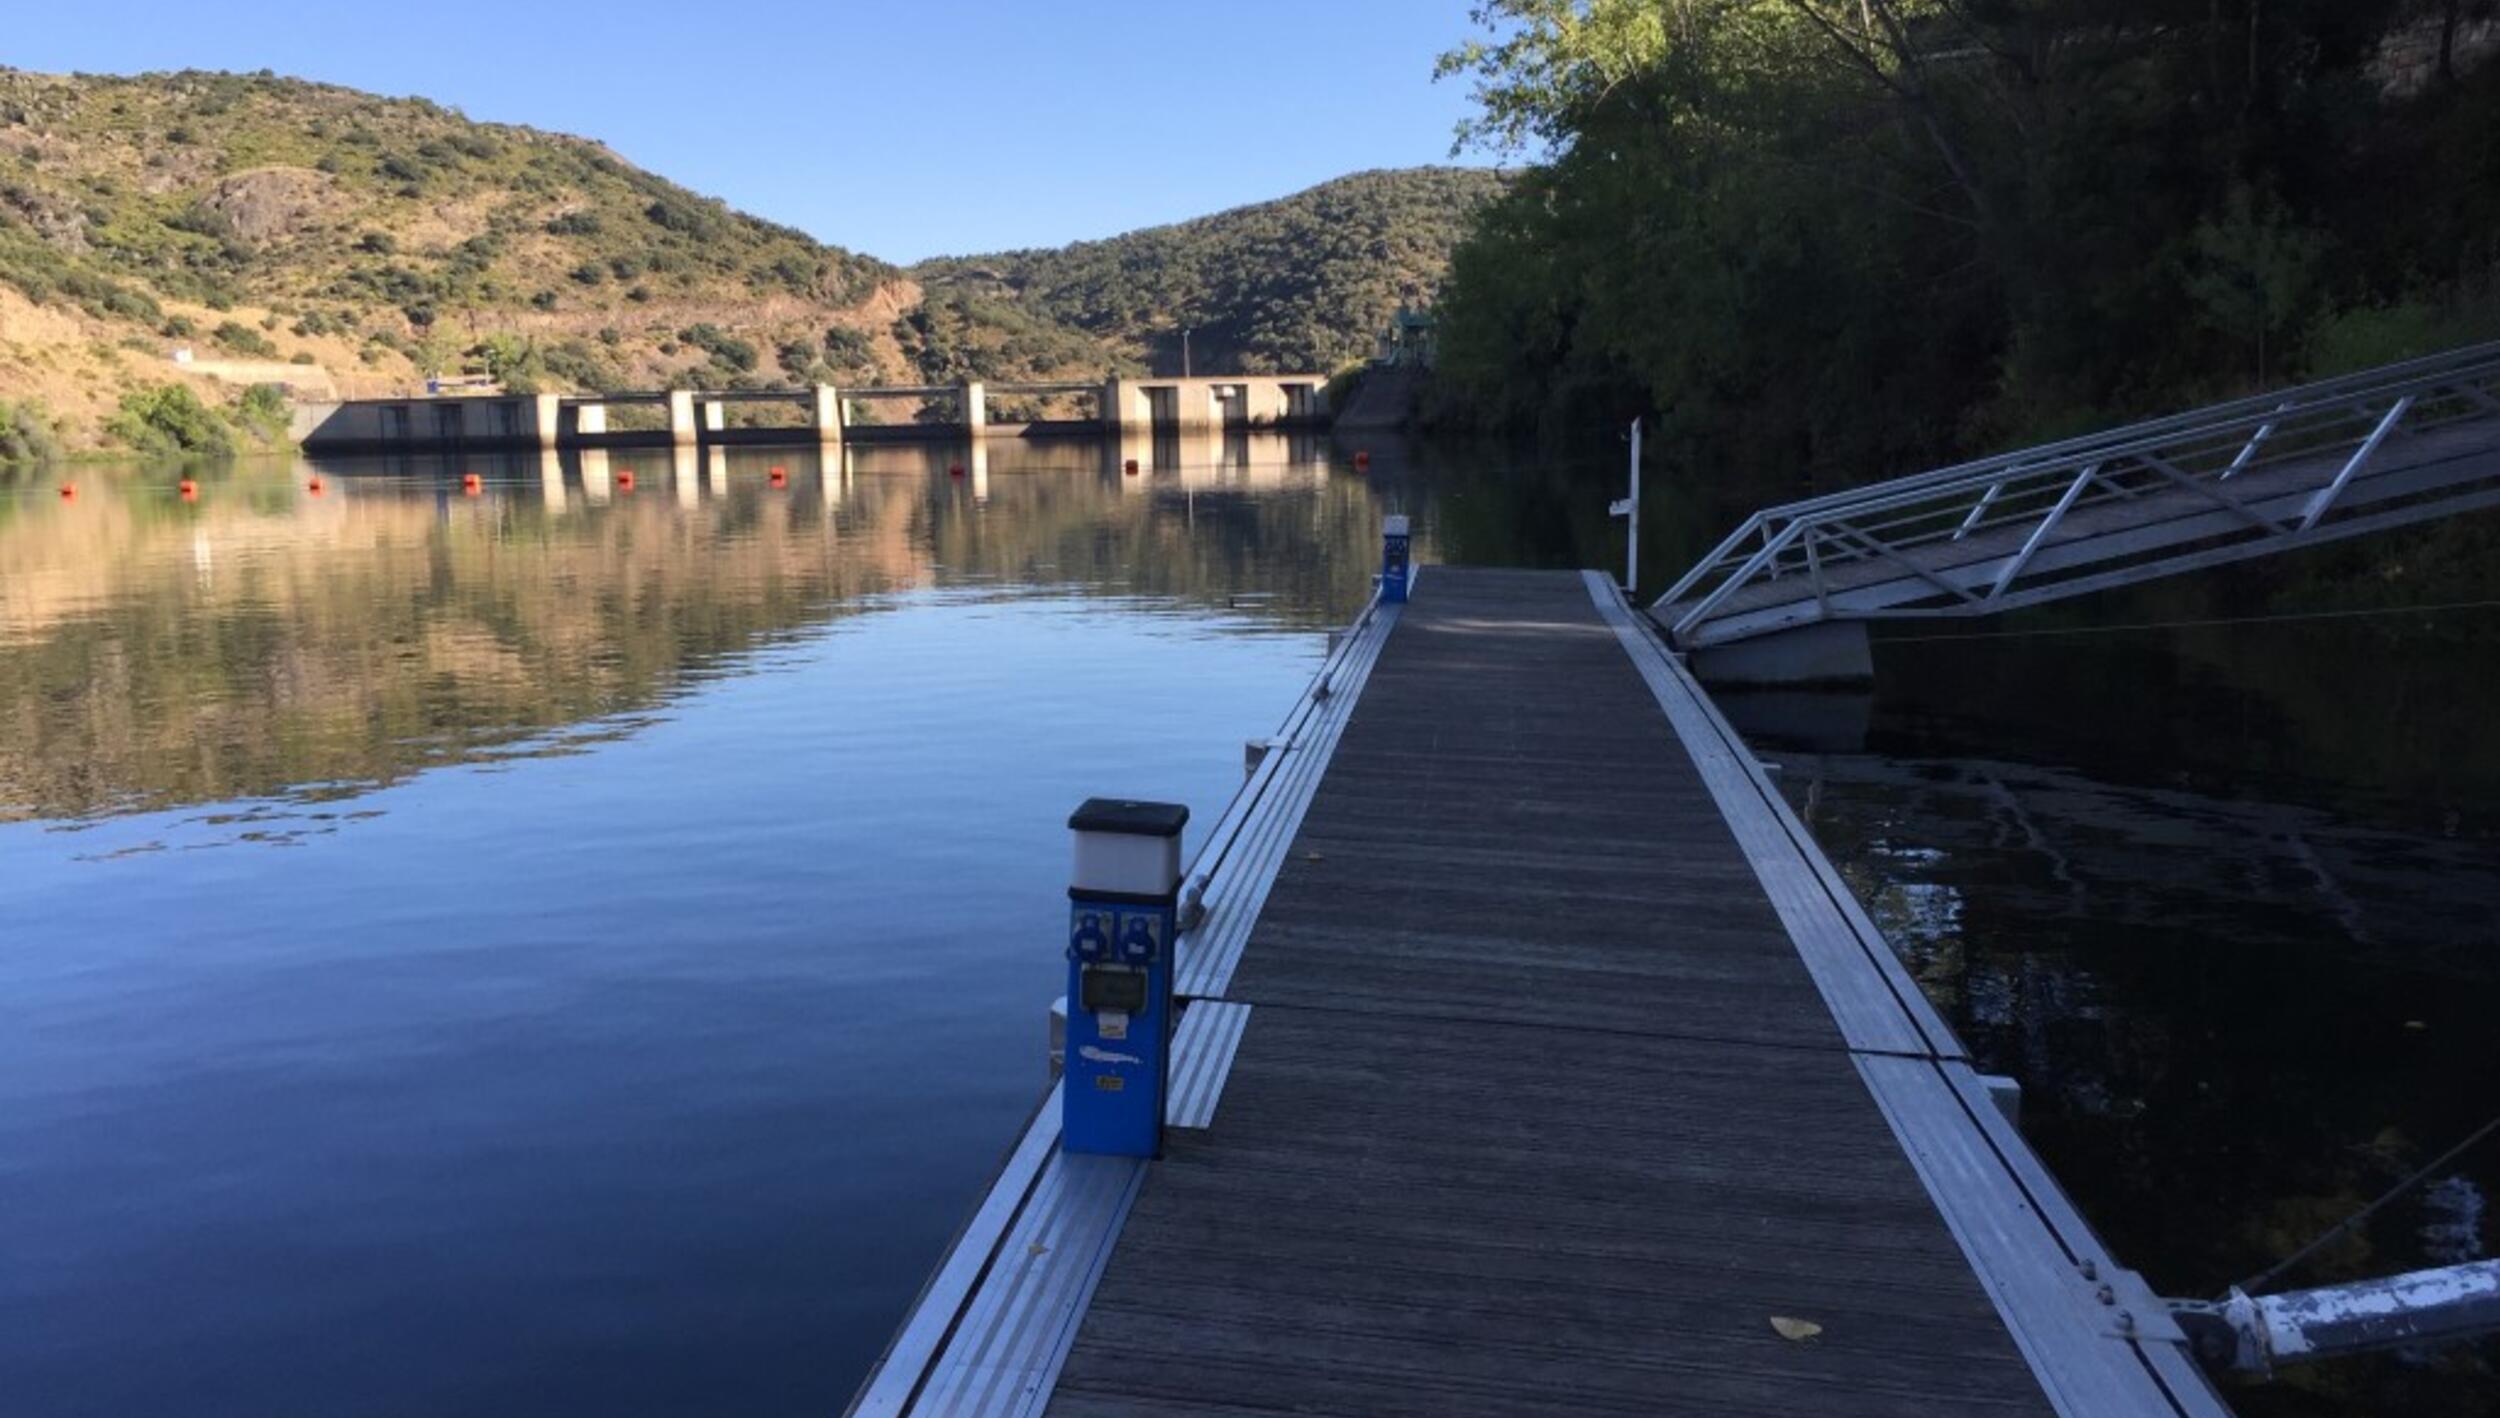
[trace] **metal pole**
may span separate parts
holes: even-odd
[[[2202,1359],[2211,1367],[2263,1374],[2279,1364],[2320,1359],[2390,1347],[2437,1344],[2488,1335],[2500,1329],[2500,1261],[2487,1260],[2271,1296],[2252,1297],[2235,1287],[2224,1302],[2171,1302],[2172,1311]]]
[[[2389,434],[2415,403],[2414,396],[2408,395],[2397,401],[2331,483],[2311,500],[2299,525],[2299,531],[2306,532],[2313,529],[2342,493],[2356,474],[2376,453]]]
[[[1637,596],[1640,535],[1641,475],[1643,429],[1641,419],[1632,421],[1630,432],[1630,502],[1627,558],[1626,595]]]

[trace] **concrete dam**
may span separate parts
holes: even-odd
[[[547,449],[761,443],[983,439],[990,436],[1071,435],[1145,436],[1227,430],[1321,429],[1331,422],[1324,375],[1292,374],[1064,381],[1040,381],[755,390],[674,390],[586,395],[474,393],[303,403],[295,408],[291,434],[310,453],[353,453],[457,449]],[[1010,400],[1031,407],[1075,405],[1080,412],[1067,417],[992,418],[992,401]],[[877,416],[899,402],[911,408],[899,421]]]

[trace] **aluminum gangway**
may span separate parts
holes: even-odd
[[[1650,613],[1707,680],[1788,682],[1865,677],[1869,667],[1866,626],[1872,621],[1985,615],[2500,505],[2500,343],[2483,345],[1758,511],[1652,605]]]

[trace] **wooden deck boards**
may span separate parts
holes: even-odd
[[[1816,987],[1682,743],[1575,574],[1432,569],[1391,636],[1259,917],[1225,998],[1254,1005],[1213,1129],[1176,1135],[1146,1179],[1059,1379],[1049,1412],[1074,1418],[1143,1414],[2044,1414],[2050,1404],[1871,1096]],[[1775,1314],[1824,1326],[1802,1344],[1774,1332]]]

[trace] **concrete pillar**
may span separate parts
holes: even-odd
[[[698,436],[693,393],[686,390],[672,390],[666,394],[670,440],[673,445],[692,446],[697,440]]]
[[[961,402],[962,416],[969,437],[976,441],[985,436],[987,422],[985,388],[980,381],[968,381],[962,387]]]
[[[725,448],[713,447],[706,453],[706,468],[708,489],[715,498],[725,498],[729,490]]]
[[[586,500],[595,506],[609,503],[611,496],[610,455],[608,450],[603,448],[583,449],[579,456],[581,477]]]
[[[720,433],[725,427],[725,411],[726,405],[723,400],[704,401],[701,406],[701,428],[706,433]]]
[[[989,499],[989,451],[985,440],[976,438],[971,442],[967,456],[972,494],[976,506],[986,505]]]
[[[1252,378],[1243,381],[1245,422],[1254,427],[1271,427],[1284,421],[1288,410],[1282,380]]]
[[[698,449],[690,443],[672,447],[671,454],[672,483],[675,489],[677,501],[681,507],[691,508],[699,504],[701,468]]]
[[[534,435],[537,446],[543,450],[552,450],[558,447],[562,406],[561,396],[553,394],[539,394],[531,400],[532,426],[530,432]]]
[[[603,403],[583,403],[575,406],[575,432],[577,436],[588,435],[604,435],[607,431],[607,409]]]
[[[550,513],[560,513],[565,509],[567,499],[560,454],[551,446],[541,447],[539,458],[539,472],[543,503]]]
[[[843,436],[841,401],[838,389],[829,385],[817,385],[814,389],[813,413],[814,425],[820,444],[826,446],[839,446]]]

